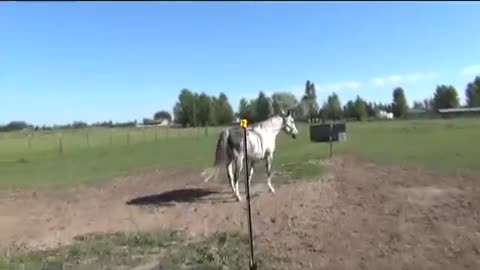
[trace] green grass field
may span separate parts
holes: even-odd
[[[203,129],[180,129],[151,128],[147,129],[97,129],[65,131],[61,136],[57,133],[38,132],[33,134],[19,133],[0,133],[0,187],[20,187],[27,186],[42,187],[70,185],[92,181],[105,181],[114,176],[152,168],[200,170],[211,164],[218,132],[221,128],[209,128],[207,137]],[[475,139],[480,138],[480,121],[476,119],[453,119],[449,120],[431,120],[348,123],[348,142],[336,144],[334,149],[336,153],[350,153],[375,159],[379,161],[423,165],[430,167],[448,170],[458,168],[476,170],[480,154]],[[328,158],[328,144],[314,144],[309,141],[308,125],[299,125],[301,136],[295,140],[282,134],[279,138],[274,167],[292,171],[300,176],[312,174],[317,172],[315,168],[310,168],[307,160]]]
[[[0,135],[0,187],[41,187],[66,186],[94,181],[105,181],[114,176],[153,168],[168,169],[200,170],[211,164],[216,139],[220,128],[209,128],[209,135],[205,137],[204,130],[182,129],[165,130],[103,129],[70,131],[63,134],[63,152],[60,153],[58,134],[36,133],[29,144],[29,134],[11,133]],[[141,265],[161,255],[161,265],[182,269],[223,269],[227,265],[232,269],[239,269],[246,266],[248,244],[244,233],[221,232],[207,237],[188,238],[179,231],[140,232],[77,236],[72,244],[43,251],[16,249],[0,250],[0,267],[37,268],[42,265],[49,268],[64,264],[73,266],[77,269],[108,269],[114,265]],[[480,155],[475,139],[480,136],[480,122],[476,119],[454,119],[450,120],[433,120],[348,123],[348,141],[334,146],[335,153],[352,154],[386,163],[424,166],[445,171],[456,169],[479,170],[477,165]],[[318,166],[308,161],[328,157],[329,144],[314,144],[309,141],[308,125],[300,125],[301,136],[294,140],[284,134],[280,136],[274,165],[276,170],[287,171],[299,177],[310,176],[321,172]],[[264,256],[260,252],[259,261],[270,256]]]

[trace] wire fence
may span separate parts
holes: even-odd
[[[183,138],[188,139],[216,136],[222,127],[173,128],[168,127],[143,127],[139,128],[93,128],[62,130],[34,131],[6,132],[0,132],[0,154],[52,151],[55,151],[61,154],[67,149],[72,150],[99,147],[112,147],[125,146],[146,143],[162,142],[166,140]]]

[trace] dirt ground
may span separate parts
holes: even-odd
[[[263,175],[254,176],[253,220],[257,248],[270,255],[264,258],[264,268],[277,269],[480,269],[480,177],[465,174],[443,175],[416,168],[386,167],[367,160],[350,157],[341,157],[323,164],[329,171],[317,181],[299,181],[295,184],[276,185],[277,193],[268,193]],[[203,183],[197,173],[183,172],[159,172],[119,178],[106,184],[72,189],[67,191],[41,191],[25,190],[0,193],[0,247],[19,245],[34,248],[46,248],[68,243],[76,235],[88,233],[155,229],[159,228],[186,229],[193,235],[229,230],[247,230],[245,204],[235,202],[227,183]]]

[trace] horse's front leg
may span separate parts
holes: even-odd
[[[267,180],[267,184],[269,188],[272,193],[275,193],[275,189],[273,187],[271,183],[272,169],[273,154],[269,154],[266,159],[266,166]]]
[[[238,201],[241,201],[242,199],[240,195],[239,188],[239,186],[240,174],[243,168],[242,156],[237,156],[235,159],[235,169],[234,178],[235,194],[237,198]]]
[[[255,163],[254,161],[250,161],[249,166],[250,166],[248,182],[249,186],[251,186],[251,183],[252,177],[254,173],[254,169]]]
[[[234,183],[234,175],[233,160],[230,160],[230,161],[227,166],[227,176],[233,193],[236,195],[236,193]]]

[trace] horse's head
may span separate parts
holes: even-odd
[[[287,113],[283,112],[282,110],[281,115],[281,116],[283,120],[283,124],[282,127],[285,132],[290,135],[295,139],[299,132],[297,128],[296,127],[295,122],[291,114],[290,110],[288,110]]]

